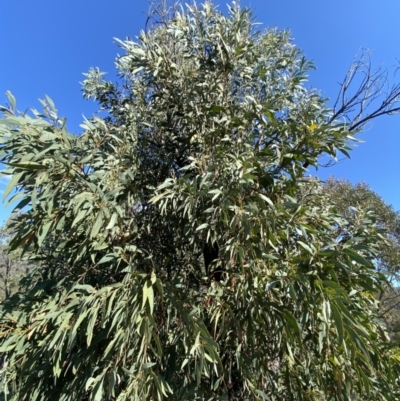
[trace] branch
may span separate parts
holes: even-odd
[[[147,13],[147,17],[145,25],[147,31],[149,26],[161,24],[165,24],[175,13],[181,3],[180,1],[176,1],[171,4],[171,0],[148,0],[149,8]]]
[[[389,80],[389,74],[391,69],[380,67],[374,70],[372,69],[370,53],[363,49],[360,56],[354,60],[343,80],[340,84],[340,89],[333,108],[333,113],[327,122],[332,123],[341,119],[347,121],[349,132],[361,131],[366,125],[374,119],[383,115],[389,115],[400,114],[400,83],[390,85]],[[396,75],[398,68],[396,68],[393,75]]]
[[[392,310],[396,308],[400,305],[400,301],[396,303],[390,307],[381,312],[381,316],[385,316]]]

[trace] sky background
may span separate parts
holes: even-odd
[[[108,73],[108,79],[116,80],[114,63],[117,54],[121,52],[113,38],[135,37],[144,27],[148,5],[147,0],[56,0],[16,0],[10,1],[0,0],[0,104],[6,104],[5,91],[10,90],[17,99],[17,106],[20,111],[30,107],[41,108],[37,99],[48,95],[54,100],[60,115],[67,117],[67,125],[70,131],[79,134],[83,115],[89,117],[98,110],[95,102],[83,100],[79,82],[84,79],[83,72],[87,72],[90,67],[97,67]],[[399,65],[400,53],[400,0],[339,0],[333,1],[309,0],[241,0],[242,6],[251,6],[257,21],[262,23],[259,29],[276,27],[291,30],[294,43],[301,48],[308,59],[313,61],[317,69],[311,73],[308,86],[319,89],[325,98],[335,98],[339,89],[339,85],[357,52],[363,47],[373,51],[373,64],[377,67]],[[400,211],[400,115],[379,118],[359,137],[366,142],[359,144],[351,154],[351,158],[329,168],[320,168],[317,173],[323,180],[331,175],[349,180],[354,183],[364,181],[396,209]],[[0,205],[0,223],[11,212]],[[226,11],[226,2],[216,1],[222,12]],[[5,178],[0,178],[0,193],[4,190],[6,183]],[[392,82],[400,82],[400,71],[397,77],[391,76]]]

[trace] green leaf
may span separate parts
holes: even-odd
[[[107,227],[106,228],[106,229],[110,229],[114,228],[115,225],[118,221],[118,213],[114,212]]]
[[[294,333],[297,338],[298,345],[302,351],[302,343],[300,326],[294,316],[288,311],[283,311],[282,315],[288,325],[286,325],[286,330],[290,332],[294,332]]]
[[[150,310],[150,314],[152,315],[153,314],[154,306],[154,294],[151,281],[149,280],[148,279],[143,287],[143,296],[142,307],[144,307],[146,303],[147,302],[148,302]]]
[[[301,241],[297,241],[297,243],[309,253],[312,255],[314,255],[314,251],[312,250],[310,246],[309,246],[303,242]]]
[[[112,261],[116,260],[118,257],[119,256],[114,253],[109,253],[107,254],[101,258],[99,262],[97,263],[98,265],[106,263]]]
[[[10,104],[11,107],[14,112],[16,109],[16,100],[15,98],[10,91],[6,91],[6,95]]]
[[[103,224],[103,212],[101,211],[99,211],[97,215],[96,219],[91,231],[90,236],[92,238],[96,237],[100,230]]]
[[[258,196],[263,200],[268,203],[271,208],[274,208],[274,205],[270,198],[269,198],[263,194],[262,193],[258,193]]]
[[[91,344],[93,336],[95,326],[99,310],[99,307],[92,307],[91,309],[87,327],[87,333],[86,331],[87,337],[87,346],[89,347]]]
[[[21,173],[15,174],[11,179],[3,193],[3,202],[5,201],[10,193],[20,181],[24,173],[22,171]]]
[[[87,216],[90,211],[89,209],[83,209],[79,211],[74,220],[72,223],[71,228],[75,227],[79,222]]]
[[[52,226],[53,222],[52,221],[48,221],[41,227],[39,232],[38,241],[39,246],[42,246],[43,243],[46,238],[49,231]]]
[[[338,335],[338,339],[339,345],[343,345],[344,334],[343,323],[340,310],[338,308],[333,301],[331,304],[332,315],[335,323],[335,327],[337,331]]]
[[[359,254],[351,249],[348,248],[343,251],[350,257],[350,259],[368,268],[374,268],[373,263],[367,260]]]
[[[204,223],[202,224],[196,228],[196,231],[200,231],[203,230],[208,227],[208,223]]]
[[[261,397],[261,398],[265,400],[269,400],[269,397],[261,390],[257,389],[255,390],[257,395]]]

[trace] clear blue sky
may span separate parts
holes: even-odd
[[[147,0],[116,0],[112,1],[96,0],[35,0],[2,1],[0,12],[0,105],[6,102],[5,92],[10,89],[16,97],[20,111],[31,106],[41,108],[37,100],[47,94],[54,100],[61,116],[67,116],[67,124],[70,131],[79,133],[83,114],[89,118],[97,109],[95,103],[82,100],[80,83],[83,79],[82,73],[94,65],[107,72],[112,79],[115,75],[114,61],[119,49],[112,38],[135,37],[143,27],[146,20]],[[324,96],[334,98],[339,88],[338,83],[343,77],[357,51],[362,47],[373,50],[373,61],[376,66],[395,64],[400,57],[400,0],[340,0],[334,1],[300,0],[242,0],[242,5],[252,7],[259,22],[265,27],[289,28],[292,32],[294,43],[302,49],[307,58],[315,63],[317,70],[310,75],[310,86],[320,89]],[[331,168],[318,170],[319,176],[324,179],[331,175],[355,182],[364,181],[398,210],[400,209],[400,115],[380,118],[361,136],[365,143],[359,145],[351,154],[351,158]],[[1,207],[0,222],[6,218],[7,212]],[[216,1],[224,12],[226,1]],[[0,191],[4,189],[4,178],[0,182]],[[396,79],[400,81],[400,72]]]

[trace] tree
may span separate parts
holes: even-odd
[[[16,211],[31,206],[13,220],[11,249],[21,249],[39,263],[26,279],[25,289],[1,305],[0,348],[4,362],[3,381],[11,400],[238,400],[257,399],[280,400],[346,400],[357,393],[364,399],[396,399],[399,356],[387,341],[387,335],[378,322],[377,294],[386,278],[373,267],[382,240],[381,229],[368,214],[359,220],[347,219],[336,212],[321,183],[305,178],[307,164],[316,165],[323,154],[335,157],[337,150],[347,152],[352,137],[348,124],[339,117],[331,122],[331,112],[317,92],[306,90],[304,84],[311,65],[291,42],[287,31],[256,31],[250,11],[232,4],[226,17],[209,4],[186,6],[140,34],[138,42],[127,40],[119,42],[125,53],[117,60],[122,86],[105,81],[99,69],[90,70],[83,84],[85,97],[96,99],[109,115],[85,122],[82,136],[69,134],[50,97],[43,100],[44,113],[18,114],[11,93],[0,124],[2,139],[0,157],[12,179],[5,195],[15,189]],[[349,233],[344,243],[340,231]]]
[[[387,277],[390,283],[382,289],[378,296],[380,303],[380,314],[385,321],[393,340],[399,341],[400,329],[400,295],[398,285],[400,266],[400,214],[389,205],[365,183],[361,183],[354,185],[346,180],[340,180],[333,178],[329,178],[324,187],[338,211],[348,220],[356,220],[368,213],[374,213],[378,226],[386,231],[385,236],[385,241],[381,241],[379,253],[375,263],[377,270],[383,272]],[[342,233],[344,237],[348,233]]]
[[[327,180],[324,188],[332,199],[333,203],[340,213],[347,219],[354,220],[358,218],[360,213],[373,212],[376,218],[378,226],[386,230],[386,244],[382,243],[383,247],[380,251],[380,255],[376,262],[376,266],[378,270],[387,274],[389,281],[393,282],[399,279],[400,259],[400,214],[394,210],[392,206],[388,204],[365,183],[359,183],[355,185],[346,180],[339,180],[332,177]]]
[[[3,227],[0,227],[0,290],[2,293],[0,299],[8,299],[14,292],[18,290],[20,280],[26,272],[28,266],[27,262],[21,260],[19,254],[15,251],[10,253],[7,251],[8,243],[11,240],[7,222]]]

